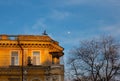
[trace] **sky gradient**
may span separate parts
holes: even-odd
[[[65,53],[67,54],[70,49],[80,43],[79,42],[79,41],[93,38],[104,34],[107,35],[111,35],[117,37],[119,37],[120,33],[120,0],[0,0],[0,34],[8,34],[12,35],[17,34],[28,34],[41,35],[45,29],[50,37],[51,36],[54,40],[55,40],[59,41],[61,46],[65,48]]]

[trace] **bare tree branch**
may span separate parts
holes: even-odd
[[[71,52],[72,56],[74,56],[69,59],[69,64],[71,65],[73,72],[73,74],[78,75],[76,76],[78,80],[79,81],[84,81],[85,79],[83,80],[84,77],[88,78],[85,80],[90,81],[110,81],[117,73],[120,68],[120,60],[119,62],[120,56],[119,58],[120,54],[120,49],[119,45],[120,46],[118,42],[116,42],[116,40],[110,36],[106,37],[100,38],[100,40],[95,39],[86,41],[82,41],[79,47],[75,48]],[[82,72],[85,75],[81,75]]]

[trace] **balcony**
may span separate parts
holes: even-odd
[[[0,76],[6,76],[4,75],[9,76],[21,76],[23,72],[24,73],[26,70],[28,76],[29,75],[45,75],[47,70],[50,74],[58,74],[64,72],[64,66],[62,65],[57,64],[59,65],[54,65],[46,66],[42,65],[38,66],[23,66],[25,67],[17,66],[12,66],[4,67],[0,67]],[[22,69],[23,67],[23,71]]]
[[[64,70],[64,65],[56,64],[54,64],[50,66],[52,70],[53,69],[59,69]]]

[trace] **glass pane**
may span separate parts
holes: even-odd
[[[33,52],[34,56],[38,56],[40,53],[41,52]]]
[[[33,64],[35,65],[39,65],[40,59],[40,52],[36,51],[34,52],[33,53]]]
[[[36,56],[33,56],[33,64],[36,65]]]
[[[11,65],[18,65],[18,52],[16,51],[12,51],[11,58]]]
[[[18,52],[17,51],[13,51],[15,52],[12,52],[12,56],[18,56]]]
[[[15,59],[13,56],[11,59],[11,65],[14,65]]]

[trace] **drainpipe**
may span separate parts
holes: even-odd
[[[24,70],[23,66],[24,58],[24,51],[23,53],[24,50],[21,45],[20,42],[19,38],[16,40],[18,41],[18,45],[20,48],[22,52],[22,68],[21,66],[22,74],[22,81],[24,81],[24,73],[23,75]]]

